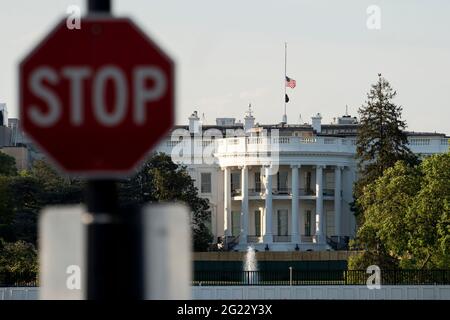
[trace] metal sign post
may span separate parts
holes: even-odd
[[[86,295],[88,300],[118,299],[143,299],[143,285],[141,265],[141,243],[140,230],[138,222],[139,212],[135,208],[122,209],[118,205],[117,180],[88,180],[85,195],[88,213],[83,222],[87,224],[87,271],[87,290]],[[111,14],[111,0],[88,0],[88,14]]]

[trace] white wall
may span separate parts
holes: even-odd
[[[37,287],[0,287],[0,300],[38,300],[39,288]]]
[[[380,290],[375,289],[371,290],[364,286],[259,286],[198,286],[192,288],[193,292],[192,296],[194,300],[210,299],[217,300],[225,300],[264,299],[333,299],[356,300],[428,300],[450,300],[450,285],[434,286],[429,286],[382,286]],[[0,300],[37,300],[38,296],[39,288],[33,287],[27,288],[23,287],[5,288],[0,288]]]

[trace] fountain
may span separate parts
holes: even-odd
[[[248,246],[244,261],[243,269],[244,273],[244,281],[249,284],[254,284],[258,283],[258,266],[257,262],[255,249],[251,246]]]

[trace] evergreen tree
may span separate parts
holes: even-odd
[[[417,164],[418,160],[408,147],[407,135],[405,134],[406,122],[401,119],[402,107],[397,105],[392,101],[397,95],[387,80],[379,74],[377,84],[373,84],[368,94],[366,103],[359,109],[360,123],[357,136],[356,149],[358,164],[358,173],[359,177],[354,187],[354,200],[353,207],[355,214],[359,219],[364,218],[360,215],[361,211],[356,201],[361,195],[365,186],[374,181],[383,174],[384,170],[393,166],[397,161],[402,160],[411,165]]]

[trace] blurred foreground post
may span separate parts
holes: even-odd
[[[192,247],[189,208],[179,203],[168,203],[148,204],[142,209],[129,209],[111,214],[99,214],[101,207],[113,212],[111,204],[106,203],[108,193],[113,194],[114,190],[107,190],[112,186],[111,181],[96,181],[90,182],[87,191],[92,191],[87,197],[98,196],[94,199],[88,199],[92,207],[88,210],[83,206],[53,206],[45,208],[39,220],[40,268],[41,299],[154,299],[171,299],[182,300],[191,298],[192,266]]]
[[[142,244],[140,222],[140,213],[138,208],[120,208],[118,202],[117,186],[115,180],[89,180],[86,191],[87,212],[83,218],[86,228],[87,240],[86,244],[87,262],[87,290],[86,299],[142,299],[143,289],[141,262],[142,252],[141,248]]]

